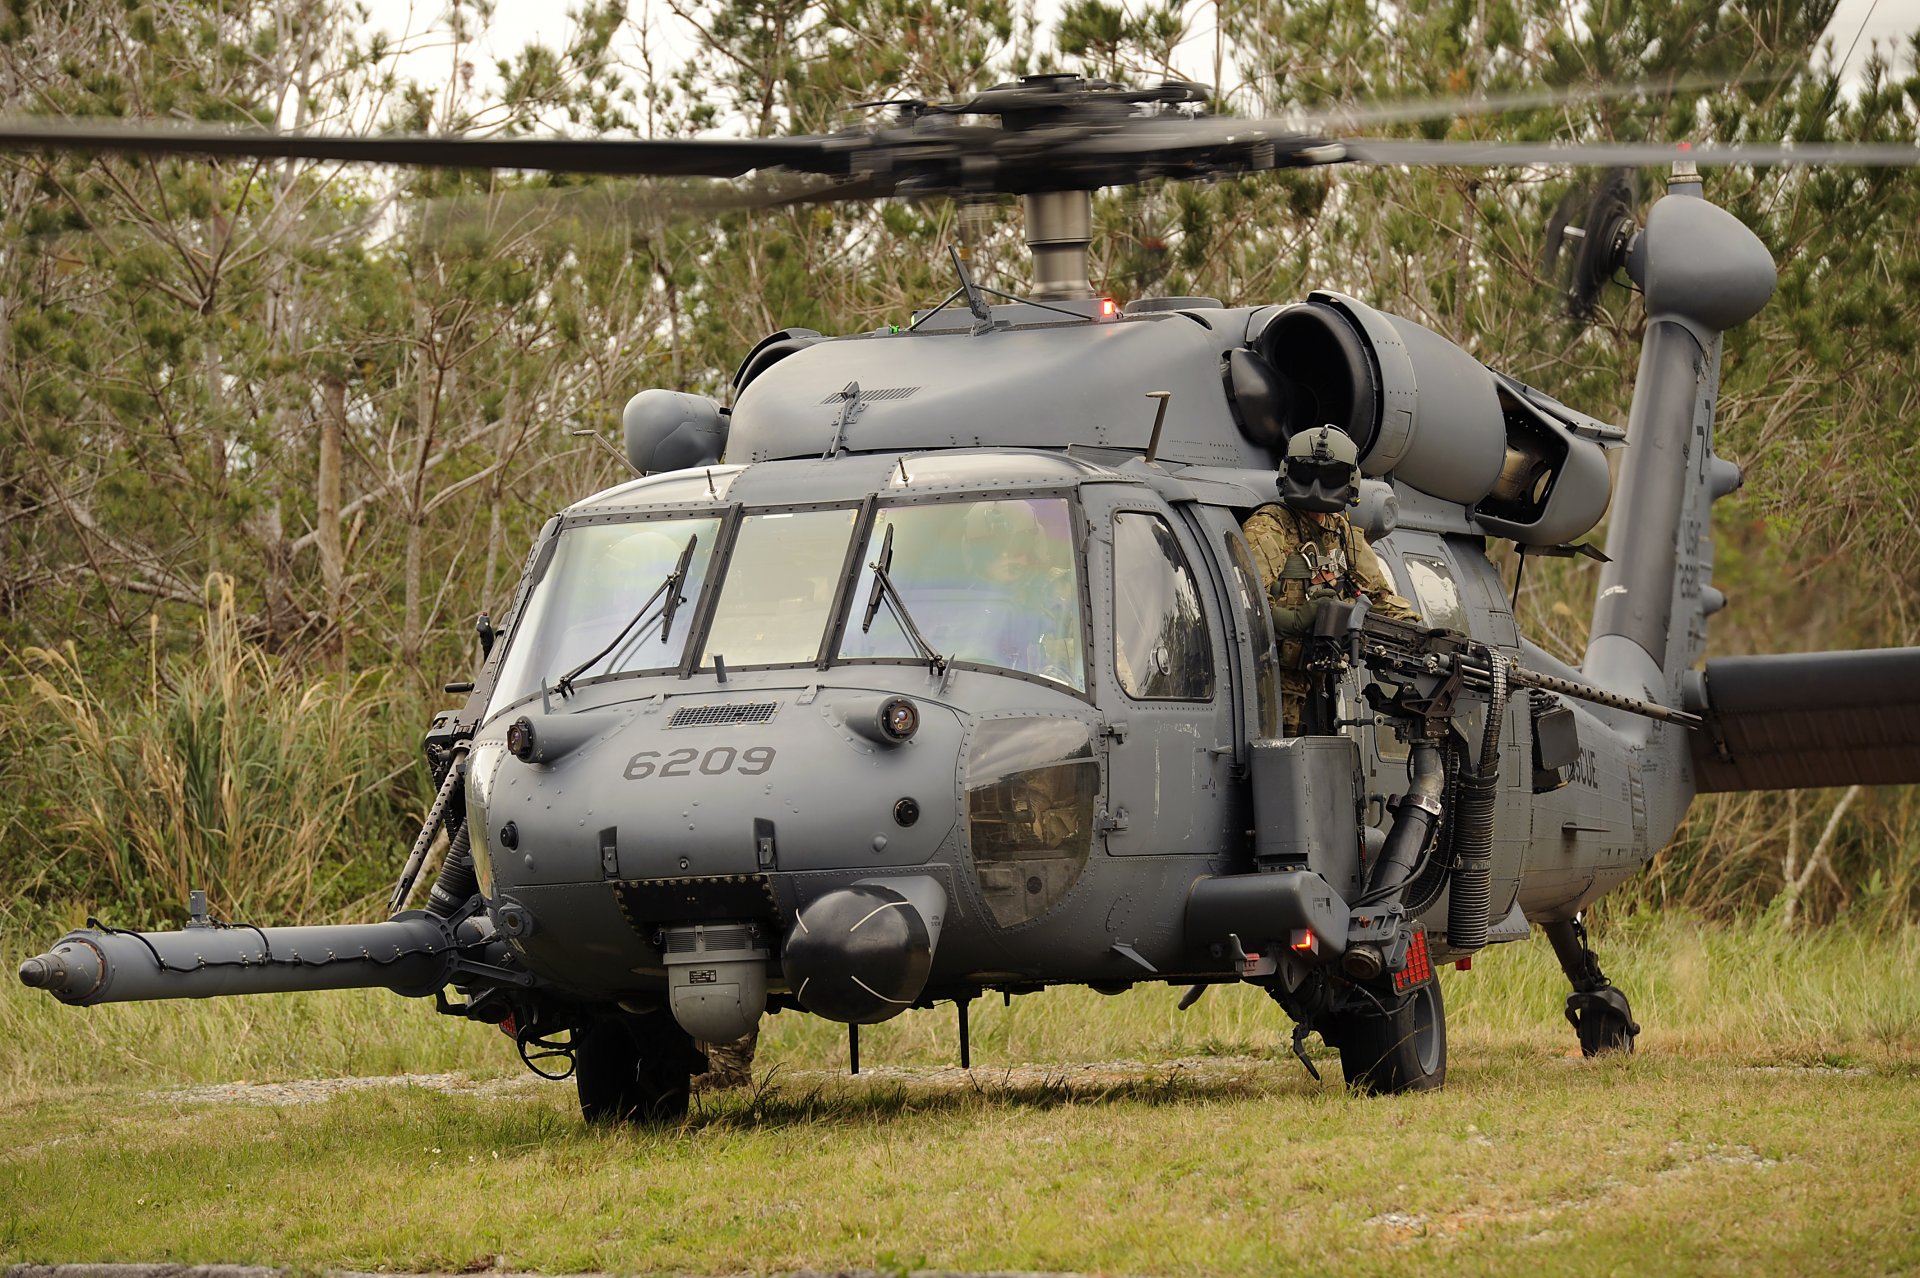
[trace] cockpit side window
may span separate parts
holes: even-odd
[[[1254,679],[1258,711],[1258,735],[1263,738],[1276,738],[1281,732],[1278,691],[1278,650],[1264,591],[1247,547],[1240,534],[1229,532],[1224,535],[1225,550],[1232,565],[1254,657]]]
[[[1171,528],[1159,515],[1143,512],[1122,512],[1115,515],[1113,541],[1115,674],[1124,693],[1137,700],[1208,701],[1214,690],[1213,651],[1196,580]]]

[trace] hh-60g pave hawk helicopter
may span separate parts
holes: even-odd
[[[828,136],[664,141],[327,137],[8,124],[0,142],[22,147],[733,178],[758,170],[820,180],[802,198],[1021,194],[1036,283],[1025,301],[979,288],[956,253],[957,289],[906,328],[834,337],[792,328],[764,339],[738,366],[730,409],[689,393],[642,391],[625,409],[626,453],[643,476],[583,500],[547,522],[461,708],[437,717],[425,742],[440,789],[382,923],[269,929],[211,923],[200,899],[185,931],[76,930],[21,967],[21,980],[72,1004],[380,985],[510,1030],[526,1058],[569,1057],[587,1116],[658,1120],[684,1112],[701,1042],[740,1037],[770,1009],[802,1009],[856,1028],[907,1009],[954,1000],[964,1064],[969,999],[1054,985],[1258,983],[1294,1020],[1337,1046],[1349,1082],[1384,1092],[1436,1087],[1446,1072],[1439,966],[1543,928],[1573,985],[1566,1011],[1586,1052],[1631,1048],[1638,1026],[1585,943],[1579,912],[1649,860],[1699,792],[1920,781],[1920,648],[1700,661],[1716,592],[1709,509],[1741,476],[1712,446],[1722,335],[1765,305],[1776,273],[1759,239],[1703,196],[1695,163],[1917,163],[1915,147],[1733,147],[1684,155],[1642,227],[1627,202],[1596,200],[1578,244],[1577,287],[1592,291],[1623,269],[1643,292],[1649,320],[1627,429],[1596,420],[1484,365],[1427,328],[1330,291],[1278,306],[1152,297],[1117,310],[1088,284],[1091,192],[1103,186],[1325,164],[1669,163],[1672,146],[1549,147],[1355,140],[1198,113],[1205,93],[1039,76],[952,104],[907,103],[888,127]],[[1323,608],[1302,656],[1317,682],[1301,734],[1280,732],[1276,633],[1240,523],[1276,495],[1275,462],[1296,432],[1332,424],[1352,438],[1365,479],[1355,516],[1424,625],[1373,617],[1364,603]],[[1566,554],[1613,507],[1587,655],[1576,670],[1522,637],[1486,542]],[[424,910],[405,910],[430,842],[450,838]]]

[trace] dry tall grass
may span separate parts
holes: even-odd
[[[1654,857],[1646,871],[1607,899],[1603,909],[1674,908],[1717,919],[1774,914],[1783,926],[1819,926],[1844,918],[1886,929],[1920,918],[1920,790],[1910,785],[1831,790],[1712,795],[1697,799],[1676,837]],[[1584,650],[1596,570],[1581,560],[1532,563],[1525,575],[1518,614],[1521,628],[1556,656],[1578,663]],[[1861,618],[1862,631],[1782,627],[1783,635],[1768,632],[1763,609],[1745,628],[1716,620],[1714,654],[1816,650],[1913,642],[1910,633],[1894,625],[1881,634]],[[1511,560],[1502,566],[1511,581]]]
[[[1911,787],[1850,788],[1842,790],[1714,795],[1698,800],[1674,840],[1654,857],[1647,870],[1608,900],[1607,909],[1675,908],[1716,919],[1768,915],[1789,931],[1848,919],[1885,929],[1912,923],[1920,909],[1920,798]]]
[[[73,647],[5,652],[3,660],[24,678],[24,687],[0,702],[15,784],[4,845],[10,850],[0,880],[16,899],[78,896],[107,908],[130,909],[144,921],[183,910],[189,889],[206,888],[218,912],[286,922],[346,910],[375,890],[402,843],[416,757],[389,726],[391,700],[378,676],[345,680],[309,674],[267,655],[242,633],[231,579],[210,577],[197,654],[191,659],[162,661],[156,635],[146,685],[128,700],[113,699],[84,671]]]
[[[153,924],[180,916],[190,888],[207,887],[219,911],[264,922],[365,915],[394,871],[430,795],[415,745],[431,711],[409,680],[390,670],[344,680],[264,651],[246,633],[231,580],[208,580],[208,605],[190,637],[151,632],[146,660],[99,671],[84,665],[75,646],[0,651],[0,782],[0,897],[82,917],[88,907]],[[1602,904],[1603,914],[1674,908],[1715,919],[1771,916],[1789,931],[1846,918],[1882,929],[1908,922],[1920,908],[1920,790],[1889,787],[1865,790],[1714,796],[1698,802],[1680,833],[1644,873]],[[1573,589],[1564,581],[1528,583],[1543,598]],[[1570,606],[1542,610],[1537,599],[1529,615],[1572,616]],[[174,656],[163,657],[168,639],[181,640]]]

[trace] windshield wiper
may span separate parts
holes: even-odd
[[[904,599],[890,577],[895,526],[889,523],[878,560],[870,565],[874,578],[863,616],[862,633],[869,633],[884,596],[892,614],[910,641],[928,662],[930,670],[935,675],[945,672],[948,660],[930,644],[912,620]]]
[[[672,622],[678,606],[683,600],[680,594],[680,585],[684,582],[699,536],[693,533],[683,549],[675,566],[616,635],[605,647],[561,677],[555,685],[563,696],[571,695],[573,681],[617,649],[630,633],[649,616],[655,603],[665,593],[665,600],[662,606],[660,639],[663,644],[670,636]]]

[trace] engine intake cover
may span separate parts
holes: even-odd
[[[1391,473],[1395,479],[1441,499],[1470,505],[1491,492],[1499,478],[1506,453],[1506,433],[1494,374],[1471,355],[1425,327],[1340,294],[1315,291],[1306,302],[1279,310],[1249,343],[1294,387],[1295,396],[1285,435],[1329,423],[1343,429],[1359,447],[1362,472],[1372,477]]]

